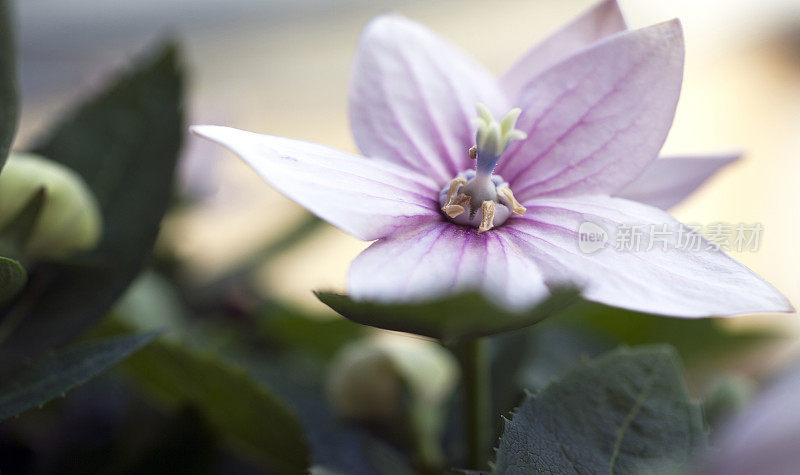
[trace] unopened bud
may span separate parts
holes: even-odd
[[[28,257],[62,257],[76,251],[89,250],[98,243],[102,232],[102,219],[98,204],[82,177],[66,166],[37,155],[13,153],[0,173],[0,237],[2,237],[4,228],[15,220],[37,194],[44,192],[44,199],[32,229],[20,251]]]
[[[380,337],[358,341],[345,347],[337,356],[330,369],[327,388],[332,404],[343,416],[358,419],[382,419],[400,414],[404,389],[416,401],[431,406],[439,405],[453,390],[457,377],[457,364],[450,353],[435,343],[426,340],[383,333]]]

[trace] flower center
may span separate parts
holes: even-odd
[[[514,128],[521,111],[517,107],[506,114],[500,122],[496,121],[486,106],[478,102],[477,107],[478,117],[474,120],[477,126],[476,141],[477,145],[469,149],[469,157],[476,160],[476,170],[467,170],[460,173],[440,192],[439,200],[443,211],[453,223],[478,227],[478,232],[483,232],[501,225],[514,213],[522,215],[527,211],[515,198],[508,184],[499,176],[492,174],[500,157],[511,141],[526,138],[526,133]]]

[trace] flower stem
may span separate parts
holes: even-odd
[[[488,468],[488,459],[492,429],[490,389],[490,373],[487,340],[483,338],[470,340],[460,345],[457,351],[461,367],[464,392],[465,428],[466,445],[468,449],[468,460],[470,469],[477,470]]]

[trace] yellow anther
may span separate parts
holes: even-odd
[[[469,158],[475,160],[476,160],[478,155],[478,151],[477,146],[472,146],[468,151]]]
[[[482,202],[482,210],[483,214],[481,222],[478,231],[480,233],[492,229],[493,225],[495,210],[495,202],[488,200]]]
[[[451,219],[456,217],[464,213],[469,205],[471,200],[470,196],[461,193],[449,201],[442,209]]]
[[[526,208],[519,203],[514,196],[512,190],[507,186],[503,186],[497,189],[497,191],[507,202],[507,204],[511,209],[513,213],[520,215],[524,215]]]
[[[448,191],[446,197],[445,206],[452,204],[454,197],[456,197],[459,188],[467,183],[466,179],[462,177],[455,177],[450,183]]]

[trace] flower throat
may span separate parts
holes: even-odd
[[[500,122],[496,121],[485,104],[477,103],[478,117],[474,120],[477,127],[476,138],[476,146],[471,147],[468,152],[470,158],[476,161],[475,170],[466,170],[460,173],[440,192],[439,201],[446,216],[454,223],[477,227],[479,232],[487,231],[504,223],[513,214],[523,215],[526,210],[515,198],[508,184],[499,175],[492,175],[497,162],[512,140],[520,140],[526,138],[526,133],[514,128],[521,111],[517,107],[506,114]]]

